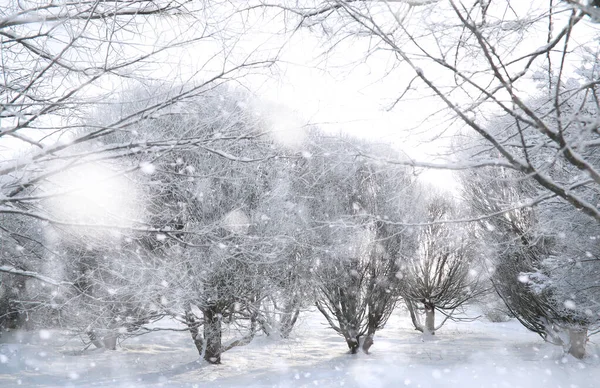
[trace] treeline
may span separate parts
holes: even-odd
[[[492,290],[504,301],[508,313],[547,340],[565,345],[571,354],[583,358],[588,331],[598,324],[597,240],[589,232],[598,228],[595,222],[557,200],[535,208],[526,203],[536,188],[516,174],[498,168],[463,173],[463,192],[455,196],[422,184],[411,168],[385,162],[399,157],[390,146],[339,136],[326,135],[317,128],[296,128],[297,133],[282,132],[268,115],[260,115],[253,100],[239,91],[218,86],[192,99],[175,103],[159,116],[149,115],[130,127],[69,148],[47,167],[53,174],[21,189],[21,196],[38,199],[20,203],[27,215],[5,212],[0,215],[0,263],[2,270],[0,323],[4,329],[47,327],[64,328],[83,335],[86,344],[115,350],[119,340],[154,330],[150,324],[168,318],[180,321],[200,355],[209,363],[220,363],[222,352],[250,342],[258,333],[287,339],[302,311],[315,305],[333,329],[343,337],[351,353],[369,352],[377,331],[382,329],[399,302],[405,303],[416,329],[431,336],[466,303]],[[102,105],[89,120],[89,134],[102,127],[103,120],[114,122],[165,97],[159,87],[129,91],[127,97]],[[112,191],[109,202],[99,189],[108,186]],[[436,324],[436,311],[444,315]]]

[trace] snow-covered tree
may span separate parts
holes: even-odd
[[[597,223],[560,200],[547,201],[534,207],[526,205],[536,193],[535,187],[525,181],[519,181],[512,172],[507,171],[501,176],[494,176],[492,170],[485,173],[469,172],[465,181],[465,198],[475,211],[473,215],[496,214],[482,217],[478,234],[483,242],[480,249],[488,259],[487,264],[494,288],[509,310],[525,327],[537,333],[547,341],[564,346],[566,351],[579,358],[583,357],[587,340],[587,331],[598,324],[596,302],[600,296],[594,274],[598,271],[600,263],[595,259],[597,244],[596,237],[598,228]]]
[[[169,291],[162,294],[166,301],[161,303],[163,310],[184,321],[201,356],[210,363],[221,363],[221,353],[234,346],[247,343],[259,328],[260,304],[268,295],[270,268],[285,259],[286,244],[277,244],[276,237],[265,236],[259,222],[270,217],[262,202],[271,196],[277,169],[272,165],[278,152],[265,132],[264,121],[251,110],[245,95],[224,88],[217,88],[199,98],[175,106],[170,115],[142,122],[136,129],[134,141],[151,141],[163,138],[193,139],[187,147],[140,154],[138,162],[146,175],[139,182],[145,189],[147,201],[145,210],[147,220],[158,233],[146,237],[146,248],[163,261],[155,277]],[[222,339],[225,326],[231,328],[243,322],[247,332],[242,338],[223,344]]]
[[[179,100],[200,92],[226,77],[230,79],[247,68],[259,65],[249,57],[247,62],[233,63],[222,55],[198,56],[199,65],[220,67],[221,71],[209,75],[204,83],[191,82],[170,94],[155,95],[154,103],[113,121],[107,121],[91,130],[81,131],[89,125],[87,118],[99,103],[104,104],[113,99],[118,90],[113,85],[133,83],[143,84],[155,78],[156,66],[148,66],[153,62],[171,66],[167,58],[177,50],[193,44],[198,48],[215,44],[214,33],[227,28],[219,21],[226,18],[231,9],[220,12],[205,12],[214,5],[208,2],[198,7],[190,7],[186,2],[156,1],[134,1],[107,3],[89,3],[79,1],[41,6],[35,1],[26,2],[10,0],[0,6],[3,61],[2,66],[4,76],[0,82],[2,128],[0,135],[3,147],[27,152],[3,153],[0,174],[2,197],[0,212],[16,212],[19,204],[34,202],[37,198],[30,198],[23,190],[55,173],[75,166],[86,156],[78,153],[58,167],[54,162],[66,159],[71,148],[119,131],[125,131],[143,117],[160,115],[160,110]],[[114,149],[96,149],[86,157],[115,157]],[[201,29],[187,29],[200,19],[204,19],[206,28]],[[220,45],[227,45],[231,53],[235,44],[219,38]],[[46,215],[31,211],[31,215],[41,217]],[[43,168],[50,163],[54,164],[52,169]],[[142,148],[150,145],[138,144]]]
[[[268,336],[288,338],[301,312],[314,304],[315,296],[315,278],[313,269],[316,262],[315,252],[312,242],[313,232],[307,219],[308,215],[304,206],[305,199],[295,191],[298,165],[304,163],[304,157],[289,158],[281,159],[272,165],[275,174],[274,183],[270,192],[263,199],[257,210],[255,223],[258,233],[271,239],[271,243],[280,253],[280,259],[273,262],[263,274],[270,285],[269,292],[261,302],[259,319],[262,329]]]

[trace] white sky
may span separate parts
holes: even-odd
[[[321,56],[324,47],[323,41],[305,29],[300,29],[294,35],[283,51],[275,72],[268,77],[262,76],[251,77],[243,82],[263,100],[285,106],[305,123],[316,124],[324,130],[333,133],[342,133],[392,144],[412,157],[424,161],[433,161],[431,155],[439,151],[439,145],[446,144],[445,140],[432,142],[433,132],[427,134],[426,130],[440,121],[431,115],[443,107],[438,99],[430,98],[411,101],[406,99],[392,110],[388,109],[414,76],[413,70],[388,72],[390,63],[395,61],[388,53],[382,52],[371,55],[368,60],[364,59],[366,49],[364,40],[350,40],[326,57]],[[425,179],[442,187],[456,188],[455,180],[449,171],[431,170],[422,174]],[[418,133],[409,130],[419,126]]]
[[[427,102],[404,103],[391,111],[387,109],[398,88],[376,72],[372,72],[367,64],[361,64],[350,70],[330,70],[326,72],[299,62],[286,65],[279,79],[261,80],[255,92],[263,99],[284,105],[297,114],[304,121],[314,124],[331,133],[345,133],[358,137],[392,144],[412,157],[421,160],[430,161],[428,154],[435,154],[438,150],[438,146],[428,141],[431,136],[413,136],[406,130],[417,125],[442,106],[436,101],[429,98]],[[449,171],[435,171],[431,170],[422,175],[426,180],[449,188],[455,188],[454,181]]]

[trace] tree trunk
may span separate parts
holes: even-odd
[[[102,337],[93,329],[86,331],[88,337],[92,343],[97,348],[103,348],[111,350],[116,350],[117,341],[118,337],[118,333],[111,331]]]
[[[108,334],[103,337],[103,343],[105,348],[111,350],[116,350],[118,335],[116,332],[109,332]]]
[[[369,350],[371,346],[372,346],[374,342],[374,338],[375,330],[369,327],[366,337],[365,337],[362,345],[362,349],[364,353],[369,354]]]
[[[418,315],[418,311],[416,311],[416,308],[412,301],[406,299],[405,302],[411,318],[411,320],[414,326],[417,331],[423,332],[424,330],[419,317]]]
[[[103,348],[104,346],[103,342],[101,340],[94,329],[90,329],[92,330],[88,330],[86,333],[89,339],[96,348]]]
[[[430,334],[431,335],[435,335],[435,307],[432,303],[426,302],[424,304],[426,317],[425,320],[425,329],[424,333]]]
[[[587,328],[568,328],[569,340],[569,344],[568,353],[574,357],[578,359],[582,359],[585,355],[585,351],[587,340]]]
[[[199,323],[196,319],[195,315],[189,310],[186,313],[186,322],[188,326],[192,339],[197,350],[200,356],[204,355],[203,354],[204,348],[204,342],[199,330]]]
[[[204,353],[204,359],[211,364],[220,364],[221,362],[222,343],[221,338],[221,317],[216,308],[210,307],[203,311],[204,315],[204,339],[206,342],[206,347]]]
[[[281,320],[280,328],[279,330],[281,338],[288,339],[299,315],[300,309],[295,309],[292,311],[286,311],[283,316]]]
[[[351,354],[355,354],[359,352],[358,351],[360,347],[360,335],[356,335],[356,331],[352,330],[350,330],[343,333]]]
[[[360,347],[360,338],[359,336],[357,337],[347,337],[346,340],[351,354],[357,354]]]

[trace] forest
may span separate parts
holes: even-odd
[[[600,349],[595,342],[600,325],[600,3],[595,0],[375,0],[241,1],[85,0],[68,1],[6,0],[0,9],[0,386],[374,386],[471,387],[490,386],[594,387],[600,376]]]

